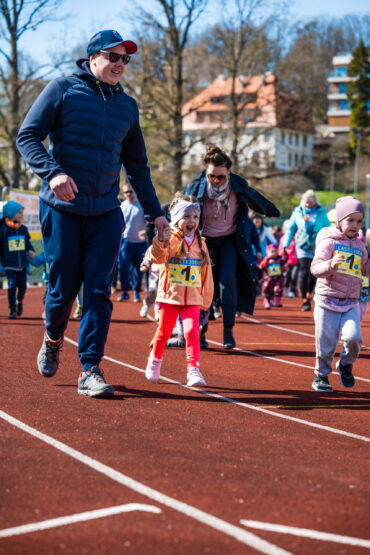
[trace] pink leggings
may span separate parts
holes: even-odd
[[[193,367],[199,367],[200,344],[199,341],[199,322],[200,306],[189,306],[169,304],[161,302],[159,310],[159,325],[154,337],[152,354],[153,358],[160,360],[163,356],[167,340],[169,339],[176,322],[179,313],[183,323],[186,348],[187,364],[188,368]]]

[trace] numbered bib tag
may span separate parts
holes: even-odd
[[[199,287],[201,286],[201,261],[198,259],[171,257],[168,267],[168,281],[176,285]]]
[[[14,251],[24,251],[25,249],[25,237],[23,236],[9,236],[8,239],[8,245],[9,251],[13,252]]]
[[[345,274],[356,277],[362,279],[361,267],[362,255],[362,251],[353,247],[336,244],[334,250],[334,254],[340,253],[345,255],[345,261],[338,265],[337,272]]]
[[[269,277],[272,277],[281,275],[281,265],[279,264],[269,264],[267,267],[267,272]]]
[[[369,280],[369,276],[362,276],[362,288],[369,288],[370,283]]]
[[[370,300],[370,286],[369,277],[367,276],[363,276],[362,279],[362,287],[360,293],[360,301],[363,302],[369,302]]]

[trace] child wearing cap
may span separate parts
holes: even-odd
[[[149,357],[146,369],[146,378],[152,382],[156,383],[160,376],[160,370],[166,343],[171,335],[179,313],[182,319],[186,344],[187,366],[187,386],[204,386],[206,383],[199,369],[200,344],[199,339],[199,323],[200,309],[207,310],[212,303],[213,293],[213,281],[209,255],[205,241],[201,236],[198,229],[200,212],[200,207],[195,198],[190,196],[176,197],[170,205],[171,227],[169,237],[163,237],[163,243],[156,236],[149,250],[149,259],[153,262],[161,265],[157,298],[159,304],[159,324],[153,342],[153,347]],[[165,246],[168,239],[169,243]]]
[[[352,367],[359,354],[362,343],[359,302],[362,275],[370,275],[370,263],[367,252],[363,243],[358,237],[362,224],[364,213],[362,203],[353,197],[349,196],[339,198],[336,203],[336,226],[325,227],[317,234],[315,255],[311,265],[311,272],[317,279],[315,294],[315,308],[314,312],[316,343],[316,356],[315,375],[312,385],[313,389],[319,392],[332,392],[332,387],[329,382],[328,376],[332,371],[332,361],[337,347],[339,333],[343,344],[343,348],[336,366],[343,386],[349,388],[355,386],[355,380],[352,373]]]
[[[5,271],[8,281],[8,298],[10,314],[8,319],[14,319],[22,315],[23,309],[23,300],[27,287],[27,268],[28,262],[27,255],[31,260],[34,256],[34,249],[31,243],[27,227],[22,223],[23,219],[23,207],[20,203],[10,200],[3,206],[3,216],[0,222],[0,259]]]
[[[279,255],[278,249],[277,245],[269,244],[266,248],[266,255],[259,266],[263,271],[262,293],[264,297],[264,305],[265,309],[270,309],[273,301],[276,307],[282,307],[281,298],[283,293],[284,281],[284,275],[285,263],[287,258],[285,254]]]

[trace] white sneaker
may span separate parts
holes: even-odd
[[[197,367],[190,367],[187,373],[187,386],[191,387],[194,386],[203,386],[207,385],[200,371]]]
[[[160,377],[160,371],[162,360],[162,359],[158,360],[151,357],[151,354],[148,359],[148,361],[145,373],[146,378],[150,381],[154,383],[157,383]]]
[[[214,315],[215,319],[217,319],[221,318],[222,315],[220,310],[217,308],[215,308],[214,311]]]
[[[149,307],[147,305],[143,305],[140,311],[140,316],[144,318],[146,318],[148,314],[149,310]]]

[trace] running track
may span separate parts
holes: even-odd
[[[0,554],[124,554],[236,554],[243,553],[346,554],[369,553],[370,459],[370,313],[363,324],[364,346],[354,372],[358,382],[353,390],[342,390],[337,373],[331,376],[335,394],[318,394],[311,389],[314,359],[313,313],[301,313],[298,299],[284,299],[284,308],[265,311],[259,298],[254,316],[238,318],[235,334],[239,348],[231,352],[222,351],[222,323],[212,321],[208,335],[211,349],[201,353],[201,367],[208,384],[205,390],[185,387],[184,350],[166,350],[161,382],[157,386],[146,381],[143,374],[155,323],[138,318],[139,305],[115,302],[103,369],[116,390],[115,400],[92,399],[78,396],[76,387],[79,370],[76,345],[79,323],[72,320],[67,331],[60,369],[54,379],[46,380],[38,374],[35,363],[43,333],[41,289],[28,289],[23,318],[9,322],[6,291],[0,291],[1,403]]]

